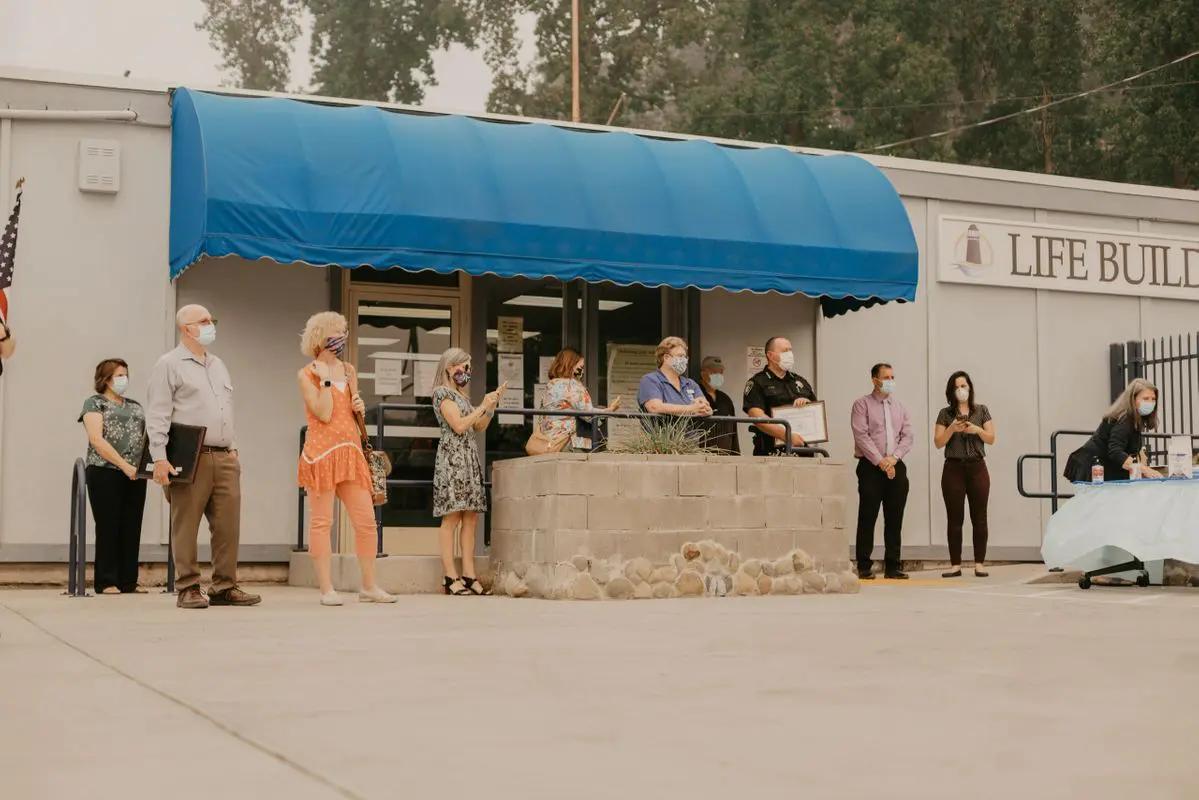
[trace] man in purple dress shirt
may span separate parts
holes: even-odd
[[[904,458],[914,444],[908,411],[894,397],[894,371],[890,364],[881,363],[873,366],[871,372],[873,392],[854,401],[851,414],[851,424],[854,441],[854,454],[858,461],[856,472],[858,480],[859,504],[856,541],[856,554],[859,578],[873,580],[872,559],[875,525],[881,507],[884,519],[884,577],[890,579],[907,579],[908,575],[901,571],[902,523],[909,487]]]

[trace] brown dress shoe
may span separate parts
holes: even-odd
[[[214,606],[254,606],[261,602],[261,596],[248,593],[235,586],[218,592],[210,592],[209,597],[209,603]]]
[[[190,586],[179,591],[177,598],[177,607],[187,609],[204,609],[209,607],[209,600],[202,592],[198,586]]]

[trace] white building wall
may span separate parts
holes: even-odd
[[[311,314],[329,309],[329,287],[325,268],[229,258],[203,261],[190,267],[177,281],[178,304],[203,304],[218,321],[218,338],[211,350],[225,362],[233,381],[235,423],[242,473],[241,560],[286,560],[288,545],[296,541],[298,489],[296,483],[300,428],[306,423],[295,374],[308,362],[300,350],[300,334]],[[208,541],[207,524],[201,526],[201,542]]]
[[[171,337],[166,321],[174,312],[173,290],[167,275],[170,134],[166,128],[122,124],[13,121],[9,169],[0,168],[6,179],[26,178],[15,278],[11,294],[10,318],[19,346],[0,379],[0,561],[42,561],[62,557],[68,537],[70,472],[73,460],[85,454],[86,438],[77,418],[91,387],[95,364],[113,355],[129,361],[134,399],[144,399],[144,379]],[[117,195],[84,194],[78,190],[77,149],[80,138],[116,139],[122,147],[121,190]],[[162,494],[150,491],[142,541],[149,546],[165,542]],[[3,219],[11,209],[11,191],[4,192]]]

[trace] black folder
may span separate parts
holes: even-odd
[[[179,471],[169,479],[171,484],[190,484],[194,479],[206,434],[206,427],[172,423],[169,430],[166,451],[167,460]],[[150,454],[148,435],[144,440],[137,477],[147,479],[152,477],[154,469],[153,459]]]

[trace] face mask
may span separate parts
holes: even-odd
[[[959,402],[964,403],[968,402],[970,392],[968,388],[958,388],[955,392],[956,397]]]
[[[112,387],[113,392],[119,396],[124,396],[128,386],[128,376],[117,376],[112,379],[111,389]]]
[[[779,355],[779,367],[785,371],[791,371],[793,368],[795,363],[794,352],[788,351]]]
[[[684,357],[674,357],[670,359],[669,365],[674,372],[680,376],[686,374],[688,368],[689,362],[687,357],[683,356]]]
[[[208,346],[214,343],[216,339],[216,330],[214,325],[209,324],[200,326],[196,339],[197,343],[203,346]]]
[[[895,383],[894,379],[881,380],[880,392],[885,395],[891,395],[893,392]]]
[[[465,387],[470,383],[471,375],[469,371],[462,371],[464,372],[455,373],[452,377],[455,384],[459,387]]]
[[[1143,417],[1149,417],[1154,411],[1156,406],[1156,402],[1142,402],[1138,407],[1139,414]]]
[[[584,370],[580,367],[575,370],[573,374],[574,379],[581,381],[584,376]]]
[[[347,336],[338,336],[328,337],[325,342],[322,348],[333,353],[339,357],[343,354],[347,346],[348,340]]]
[[[712,388],[721,388],[724,384],[724,374],[712,374],[709,378],[709,382]]]

